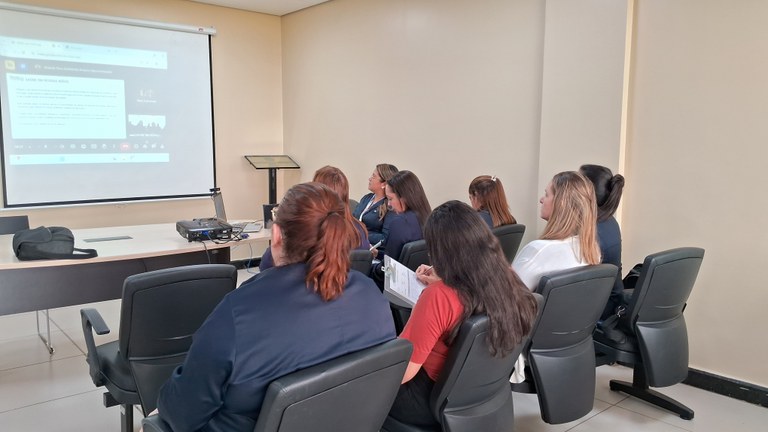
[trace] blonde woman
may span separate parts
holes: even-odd
[[[540,217],[548,222],[539,239],[527,244],[518,254],[512,264],[513,269],[529,289],[533,291],[537,288],[541,276],[551,272],[585,265],[600,264],[601,254],[596,235],[597,210],[594,188],[591,182],[579,172],[567,171],[556,174],[548,185],[541,200]]]
[[[597,209],[594,188],[591,182],[579,172],[567,171],[556,174],[546,188],[544,196],[540,200],[540,217],[548,222],[539,239],[528,243],[518,254],[511,265],[513,269],[528,288],[532,291],[536,290],[541,276],[551,272],[600,263],[601,255],[596,233]],[[519,383],[525,380],[525,361],[522,355],[518,360],[510,381],[514,383]]]

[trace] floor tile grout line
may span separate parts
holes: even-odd
[[[670,423],[661,419],[650,416],[644,413],[639,412],[625,407],[616,405],[615,407],[621,409],[625,411],[631,412],[656,421],[661,422],[667,425],[674,427],[683,431],[692,432],[694,431],[691,429],[687,429],[675,424]],[[657,409],[662,409],[639,399],[635,399]]]
[[[630,397],[629,395],[621,395],[619,396],[621,399],[614,403],[595,397],[595,400],[597,400],[612,406],[614,406],[624,401]]]
[[[610,405],[604,409],[600,410],[593,415],[587,417],[587,416],[578,419],[579,422],[571,427],[565,430],[564,432],[566,432],[570,431],[579,426],[587,421],[596,417],[611,408],[611,404],[607,404]],[[598,400],[600,399],[596,399],[594,400]],[[600,401],[603,402],[605,401]]]
[[[83,351],[83,350],[67,332],[63,329],[61,329],[61,331],[66,337],[81,353],[87,357],[87,352]],[[57,327],[62,328],[58,326],[58,324],[57,323]]]
[[[32,366],[36,366],[48,363],[56,362],[57,361],[69,359],[77,357],[83,357],[82,351],[78,349],[79,353],[74,353],[71,355],[56,358],[56,359],[49,358],[48,360],[36,362],[28,363],[21,365],[3,369],[0,369],[0,373],[5,372],[13,371],[14,370]]]
[[[0,416],[11,412],[44,404],[65,399],[72,397],[78,396],[96,391],[99,389],[97,387],[96,389],[72,394],[58,397],[42,401],[37,402],[22,406],[9,409],[4,411],[0,411]]]

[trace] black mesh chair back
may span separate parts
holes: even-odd
[[[369,250],[360,250],[357,249],[350,251],[350,270],[356,270],[366,275],[370,274],[373,256]]]
[[[497,227],[491,229],[492,233],[498,238],[507,261],[511,264],[520,246],[526,227],[522,224],[510,224],[508,225],[504,225]]]
[[[413,241],[405,244],[402,249],[398,261],[399,262],[408,268],[414,271],[422,264],[429,264],[429,254],[428,256],[426,241],[422,239],[422,240]]]
[[[434,427],[427,427],[405,424],[391,417],[387,418],[382,430],[388,432],[415,432],[438,431],[464,432],[487,431],[513,431],[514,413],[512,396],[509,386],[509,378],[517,358],[521,353],[525,340],[510,354],[501,358],[491,356],[488,345],[489,319],[485,316],[473,316],[462,324],[458,334],[452,345],[442,373],[432,390],[430,403],[436,423]]]
[[[267,390],[254,432],[330,432],[345,431],[378,432],[387,415],[399,388],[413,349],[411,343],[404,339],[395,339],[379,345],[343,356],[290,374],[272,381]]]
[[[543,296],[543,301],[528,344],[523,351],[527,358],[533,387],[538,396],[542,419],[549,424],[560,424],[581,418],[592,411],[595,391],[595,358],[592,333],[610,294],[619,269],[610,263],[576,268],[545,275],[541,278],[537,292]]]
[[[8,216],[0,217],[0,235],[13,234],[17,232],[22,230],[29,229],[29,223],[28,216],[24,215],[19,216]]]
[[[235,289],[237,281],[237,271],[234,266],[221,264],[205,264],[164,269],[129,276],[124,282],[121,308],[119,340],[96,347],[93,332],[104,334],[110,332],[100,315],[93,309],[82,309],[81,313],[91,378],[97,386],[105,386],[108,392],[105,396],[105,405],[110,406],[118,404],[125,406],[121,412],[123,428],[132,428],[132,405],[140,404],[145,415],[155,409],[159,390],[175,368],[183,362],[191,345],[193,335],[225,295]]]

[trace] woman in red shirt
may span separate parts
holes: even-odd
[[[433,267],[421,266],[417,271],[418,278],[428,285],[423,291],[401,336],[412,342],[414,349],[397,397],[389,415],[402,422],[417,425],[432,425],[436,423],[429,407],[430,394],[435,382],[441,373],[450,347],[462,322],[472,315],[485,314],[490,320],[489,344],[492,356],[504,356],[509,354],[529,331],[536,315],[536,301],[531,293],[514,273],[507,262],[498,241],[476,211],[460,201],[449,201],[433,210],[425,225],[424,234]]]

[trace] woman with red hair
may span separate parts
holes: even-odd
[[[158,402],[159,415],[176,431],[210,430],[253,431],[267,386],[273,379],[345,354],[372,346],[394,338],[395,332],[389,305],[371,280],[359,272],[350,271],[349,251],[359,243],[359,235],[346,203],[331,189],[317,182],[295,185],[287,193],[277,209],[272,231],[272,251],[276,266],[254,276],[224,298],[193,337],[193,343],[184,364],[175,371],[161,390]]]

